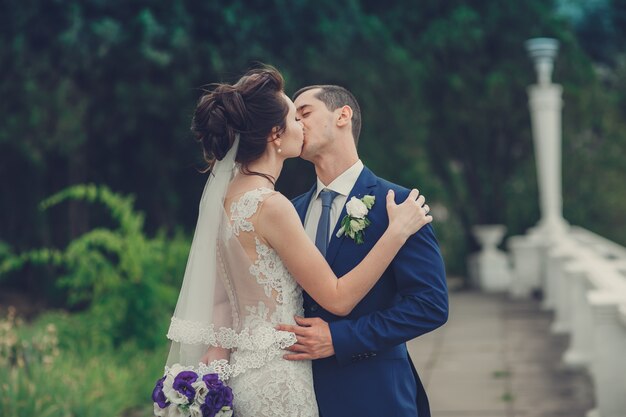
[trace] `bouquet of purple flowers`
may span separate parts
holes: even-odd
[[[167,369],[165,375],[157,381],[152,396],[154,403],[154,415],[160,417],[231,417],[233,413],[233,394],[231,388],[224,384],[215,373],[209,373],[202,375],[194,371],[192,367],[186,367],[176,364]]]

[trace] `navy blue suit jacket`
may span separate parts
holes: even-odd
[[[347,317],[338,317],[320,307],[308,294],[304,295],[305,316],[319,317],[329,323],[335,354],[331,357],[313,361],[314,384],[321,417],[344,417],[348,416],[371,417],[430,417],[430,411],[427,397],[418,375],[408,354],[405,342],[440,327],[448,320],[448,296],[444,265],[432,227],[427,225],[408,239],[379,281]],[[410,190],[376,177],[369,169],[364,168],[348,198],[375,195],[375,203],[368,215],[371,225],[365,229],[364,244],[357,244],[346,235],[336,238],[340,220],[335,227],[327,250],[326,259],[337,276],[343,276],[361,262],[387,228],[386,194],[390,188],[395,191],[397,204],[405,200]],[[310,201],[316,189],[315,185],[311,190],[292,201],[303,223]],[[345,206],[339,220],[347,214]]]

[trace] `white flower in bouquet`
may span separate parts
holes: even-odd
[[[170,403],[177,405],[181,405],[188,404],[189,400],[187,396],[183,393],[173,388],[173,384],[175,379],[174,375],[168,374],[166,378],[163,382],[163,392]]]
[[[195,389],[196,393],[195,402],[199,404],[199,405],[205,402],[206,396],[207,395],[209,391],[207,387],[205,382],[200,379],[191,385]]]
[[[153,403],[154,407],[154,411],[153,412],[156,417],[169,417],[170,411],[169,411],[171,407],[161,408],[157,403]]]
[[[166,370],[165,375],[156,382],[152,395],[154,403],[154,415],[158,417],[201,417],[208,415],[219,417],[232,417],[233,398],[232,389],[223,383],[217,373],[198,373],[191,367],[183,367],[177,364]]]
[[[196,394],[193,384],[198,381],[198,374],[192,370],[194,367],[188,367],[186,368],[176,364],[168,372],[163,383],[163,393],[168,401],[172,404],[184,406],[189,405],[193,402]],[[178,407],[169,407],[173,409]]]
[[[201,410],[201,404],[197,402],[194,402],[193,404],[189,406],[188,410],[190,417],[202,417],[203,415],[202,411]]]

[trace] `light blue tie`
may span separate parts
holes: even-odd
[[[330,215],[330,210],[333,200],[338,194],[337,192],[325,189],[319,193],[322,203],[322,212],[319,221],[316,234],[315,244],[324,257],[326,252],[329,241]]]

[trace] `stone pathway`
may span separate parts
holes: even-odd
[[[553,314],[541,310],[539,301],[533,300],[512,300],[503,295],[490,295],[474,292],[453,292],[450,297],[450,319],[444,327],[410,342],[409,350],[429,395],[433,417],[583,417],[594,405],[593,392],[589,376],[585,372],[567,370],[562,367],[560,359],[567,345],[567,335],[555,336],[549,332]]]

